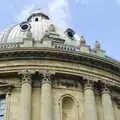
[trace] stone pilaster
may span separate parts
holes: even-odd
[[[40,115],[41,119],[39,120],[53,120],[53,115],[52,100],[52,86],[51,82],[52,84],[51,80],[51,76],[50,78],[51,74],[51,73],[44,72],[43,75],[42,81],[41,84],[41,117]]]
[[[85,99],[85,120],[97,120],[97,115],[96,108],[95,97],[93,87],[91,82],[90,84],[89,80],[85,85],[84,95]]]
[[[21,95],[21,120],[31,120],[31,91],[32,89],[31,84],[32,82],[31,77],[31,73],[30,72],[26,70],[27,71],[23,71],[20,73],[22,80]]]
[[[8,87],[8,90],[6,94],[6,102],[5,115],[5,120],[9,120],[10,118],[10,99],[11,95],[12,87]]]
[[[111,95],[108,87],[106,85],[102,92],[102,102],[103,110],[104,120],[115,120],[114,115],[113,107],[112,104]]]

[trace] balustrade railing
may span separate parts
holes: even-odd
[[[16,43],[4,43],[0,44],[0,51],[2,49],[6,49],[17,48],[24,47],[24,43],[23,42],[20,42]],[[53,44],[55,45],[51,46],[52,48],[59,49],[65,51],[76,51],[77,48],[73,46],[69,45],[59,44]],[[33,45],[33,47],[34,47],[34,46]]]
[[[61,44],[55,44],[54,43],[53,48],[59,49],[65,51],[72,51],[70,52],[74,51],[77,51],[77,48],[74,46]]]
[[[20,48],[20,45],[24,44],[21,42],[22,43],[18,42],[20,43],[6,43],[0,44],[0,49],[5,49],[16,48]]]
[[[51,45],[51,49],[52,48],[63,51],[74,52],[80,51],[80,49],[75,46],[71,45],[62,44],[58,43],[55,43]],[[15,43],[1,43],[0,46],[0,50],[10,49],[21,48],[27,47],[23,45],[26,43],[22,42],[17,42]],[[42,44],[41,46],[33,46],[35,45],[31,46],[34,48],[35,47],[37,48],[41,47],[42,49]],[[93,52],[96,56],[97,54],[94,52],[90,51],[89,53],[93,54]],[[104,56],[99,55],[99,56],[104,57]],[[29,43],[28,44],[29,46]]]

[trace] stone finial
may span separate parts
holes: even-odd
[[[100,50],[101,46],[100,47],[100,42],[97,40],[96,39],[95,46],[95,50]]]
[[[82,37],[81,35],[80,40],[80,46],[82,46],[86,45],[86,41],[83,35]]]

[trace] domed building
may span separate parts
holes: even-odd
[[[87,44],[84,36],[81,36],[79,40],[75,38],[75,31],[68,27],[65,31],[60,28],[51,21],[48,15],[43,12],[39,9],[32,11],[27,20],[19,24],[13,26],[7,29],[0,33],[0,120],[120,120],[120,62],[117,61],[107,56],[104,50],[102,50],[99,41],[96,41],[94,48]]]

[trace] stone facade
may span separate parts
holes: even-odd
[[[10,60],[6,61],[1,61],[0,68],[1,95],[4,94],[6,95],[6,108],[5,119],[8,120],[69,120],[89,120],[87,119],[96,120],[119,120],[120,118],[119,114],[120,110],[119,103],[119,85],[115,83],[117,82],[120,76],[113,75],[112,77],[112,73],[80,64],[56,61],[46,60]]]
[[[85,38],[81,35],[79,48],[73,44],[76,40],[74,36],[75,32],[70,28],[65,31],[62,35],[58,31],[56,27],[48,21],[49,17],[43,13],[38,10],[37,12],[33,12],[26,21],[15,27],[11,28],[6,32],[0,34],[1,45],[0,43],[0,119],[9,120],[120,120],[120,62],[117,61],[105,55],[105,51],[102,50],[99,41],[96,41],[94,50],[88,44],[87,46]],[[1,113],[3,110],[4,107],[4,113]],[[4,102],[1,100],[5,99]]]

